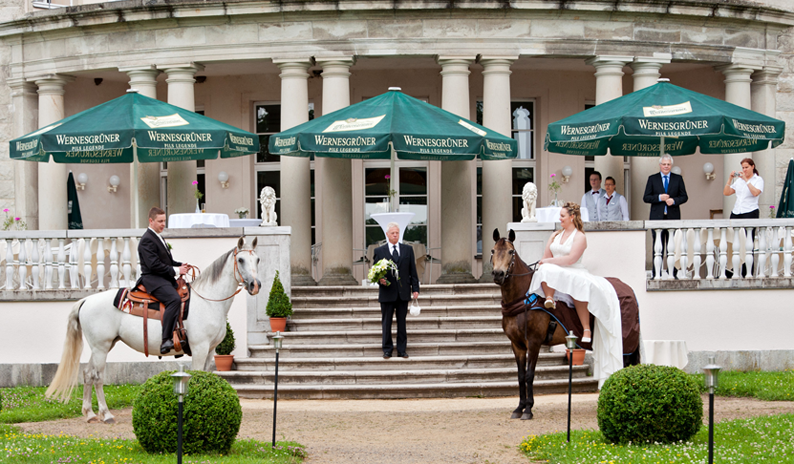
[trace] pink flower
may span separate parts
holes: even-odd
[[[774,205],[770,205],[770,209],[774,209],[776,207]]]
[[[15,217],[14,219],[15,221],[19,221],[22,219],[19,217]]]
[[[6,213],[10,211],[8,208],[7,208],[2,211]]]
[[[553,173],[549,176],[551,177],[555,177],[555,174]]]
[[[390,179],[390,175],[386,174],[388,175],[385,175],[385,179],[388,179],[386,180]]]
[[[193,181],[192,184],[193,186],[194,184],[194,186],[198,184],[198,182],[197,181]]]

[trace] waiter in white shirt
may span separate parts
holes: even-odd
[[[604,182],[606,193],[600,199],[598,205],[598,216],[600,221],[629,221],[629,214],[627,202],[624,196],[615,191],[616,183],[614,178],[610,176],[606,178]]]
[[[603,220],[599,217],[598,210],[598,203],[601,197],[606,193],[604,189],[601,188],[602,179],[601,172],[595,171],[590,175],[589,180],[591,190],[584,194],[581,201],[581,206],[587,208],[589,216],[589,221],[594,221]]]

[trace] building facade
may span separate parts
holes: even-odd
[[[464,281],[478,278],[486,265],[492,229],[520,219],[522,186],[530,180],[538,185],[540,206],[550,204],[549,175],[560,176],[566,166],[574,172],[558,197],[578,202],[594,169],[617,180],[617,190],[628,198],[632,219],[647,219],[648,211],[641,198],[647,177],[658,169],[657,159],[588,158],[550,154],[542,149],[547,124],[656,82],[662,76],[674,83],[787,121],[787,142],[774,150],[726,157],[700,154],[675,159],[685,178],[690,200],[682,209],[683,219],[710,219],[730,210],[734,200],[722,197],[723,178],[746,156],[753,157],[768,186],[761,199],[762,211],[777,203],[788,160],[794,156],[794,7],[784,0],[714,1],[553,3],[536,0],[509,2],[381,2],[132,0],[112,2],[7,0],[0,9],[0,105],[8,110],[0,114],[0,205],[35,229],[66,229],[66,172],[86,173],[89,180],[79,194],[85,228],[127,228],[133,225],[129,184],[137,177],[143,196],[140,209],[163,204],[169,213],[193,212],[192,180],[200,181],[206,211],[230,214],[245,206],[258,218],[258,194],[265,185],[277,191],[279,224],[292,226],[291,254],[293,283],[351,283],[364,277],[366,249],[384,237],[370,215],[388,208],[389,162],[276,157],[266,152],[269,135],[394,88],[519,139],[520,155],[513,161],[429,162],[396,162],[398,208],[416,213],[405,239],[422,243],[430,257],[424,281]],[[237,159],[145,165],[43,165],[8,160],[8,140],[121,95],[129,88],[261,135],[262,153]],[[706,162],[713,164],[716,179],[708,181],[702,169]],[[115,193],[105,188],[113,174],[122,180]],[[226,188],[217,179],[222,171],[229,175]]]

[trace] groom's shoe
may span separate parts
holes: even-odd
[[[162,354],[166,354],[173,350],[174,350],[174,345],[173,341],[169,339],[162,342],[160,349],[160,353]]]

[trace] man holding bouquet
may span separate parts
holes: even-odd
[[[390,268],[383,277],[379,279],[379,293],[378,300],[381,306],[382,318],[382,346],[384,359],[392,358],[393,342],[391,332],[392,320],[395,309],[397,316],[397,347],[398,357],[409,358],[406,350],[407,344],[406,319],[410,298],[417,299],[419,292],[419,282],[417,274],[415,259],[412,247],[399,242],[400,229],[397,223],[392,222],[387,225],[387,235],[388,242],[384,245],[375,249],[373,261],[377,264],[383,260],[391,260],[395,264],[397,272]]]

